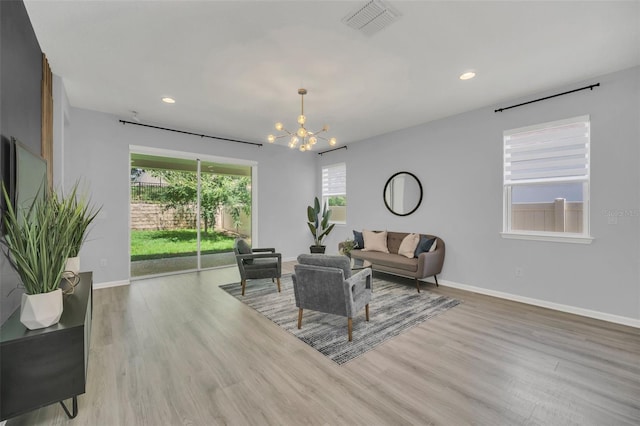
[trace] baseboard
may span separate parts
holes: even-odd
[[[610,314],[592,310],[541,300],[488,289],[473,286],[459,283],[447,280],[439,279],[438,283],[443,286],[464,290],[476,293],[513,301],[546,308],[554,310],[573,314],[637,328],[640,328],[640,319],[637,319]]]
[[[130,281],[128,280],[122,280],[120,281],[115,281],[99,283],[95,283],[93,284],[93,288],[94,290],[120,286],[130,285]]]

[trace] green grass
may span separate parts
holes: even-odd
[[[131,230],[131,261],[142,260],[195,255],[197,247],[197,237],[196,230],[192,229],[183,229],[179,230],[163,230],[159,231],[137,230]],[[232,251],[233,247],[234,238],[219,233],[211,232],[207,234],[201,232],[201,253],[205,254]]]

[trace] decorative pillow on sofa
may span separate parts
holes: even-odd
[[[434,241],[429,250],[429,252],[431,252],[435,251],[437,244],[437,239],[434,239]]]
[[[385,253],[389,253],[387,246],[387,231],[378,232],[363,230],[364,248],[361,250],[366,251],[376,251]]]
[[[421,236],[418,244],[416,248],[414,253],[414,257],[418,257],[420,253],[432,251],[431,249],[433,246],[435,251],[436,239],[437,238],[429,238],[425,236]]]
[[[353,230],[353,231],[355,246],[354,248],[360,249],[364,248],[364,244],[363,233],[355,230]]]
[[[420,235],[416,233],[410,233],[403,239],[398,250],[398,254],[404,256],[408,258],[413,258],[415,255],[415,251],[418,245],[420,239]]]

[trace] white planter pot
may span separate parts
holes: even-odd
[[[21,305],[20,320],[27,328],[31,330],[48,327],[59,322],[63,309],[63,297],[61,288],[52,292],[32,295],[23,294]]]
[[[69,258],[68,258],[66,262],[65,271],[69,271],[74,273],[75,274],[79,274],[80,270],[80,260],[78,256],[75,257]]]

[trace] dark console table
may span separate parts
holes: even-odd
[[[84,393],[86,384],[93,301],[92,292],[92,272],[80,273],[80,280],[72,294],[64,296],[63,313],[58,324],[38,330],[28,330],[19,320],[19,309],[0,327],[0,421],[13,417],[50,404],[59,402],[69,417],[74,418],[78,413],[77,396]],[[73,407],[71,414],[64,404],[64,400],[72,398]]]

